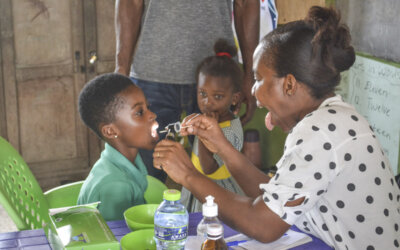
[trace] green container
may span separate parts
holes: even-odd
[[[127,224],[129,228],[133,231],[141,229],[154,229],[154,215],[159,205],[157,204],[144,204],[135,206],[132,207],[127,209],[124,213],[124,217]]]
[[[115,237],[103,218],[97,209],[89,206],[82,205],[68,208],[62,208],[57,212],[51,212],[50,215],[51,225],[45,230],[52,249],[81,250],[93,250],[97,249],[118,250],[120,249],[120,245],[118,241]]]
[[[121,238],[121,246],[123,250],[131,250],[144,249],[155,250],[156,248],[156,243],[154,237],[154,229],[141,229],[143,230],[138,230],[127,234]]]

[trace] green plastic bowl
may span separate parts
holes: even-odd
[[[131,250],[144,249],[155,250],[156,248],[156,243],[154,237],[154,229],[141,229],[143,230],[139,230],[132,232],[131,232],[122,237],[120,241],[120,244],[123,250]]]
[[[144,204],[135,206],[132,207],[127,209],[124,213],[124,217],[127,224],[129,228],[133,231],[141,229],[153,229],[154,227],[154,216],[155,212],[159,205],[157,204]]]

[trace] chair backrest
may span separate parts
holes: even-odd
[[[33,229],[42,228],[44,224],[50,221],[48,213],[48,205],[41,188],[26,163],[17,151],[4,138],[0,137],[0,202],[16,225],[19,230]]]
[[[49,208],[56,208],[69,206],[73,206],[77,205],[78,195],[79,197],[80,190],[84,182],[84,180],[80,181],[76,182],[70,183],[56,187],[45,192],[44,195],[48,204]]]
[[[145,201],[149,204],[158,204],[162,202],[163,200],[163,193],[167,188],[167,186],[159,180],[154,177],[147,175],[148,186],[144,194]]]

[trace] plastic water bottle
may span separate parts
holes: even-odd
[[[181,195],[180,191],[173,189],[169,189],[164,191],[163,196],[163,200],[160,205],[155,212],[154,221],[155,239],[158,250],[167,250],[184,249],[185,244],[188,234],[188,226],[189,216],[187,211],[183,204],[180,201]]]
[[[210,195],[206,197],[206,203],[203,204],[202,209],[203,218],[202,219],[199,223],[197,227],[197,235],[201,237],[203,237],[203,242],[207,237],[207,225],[210,224],[219,224],[222,226],[217,216],[218,216],[218,206],[214,201],[214,197]]]

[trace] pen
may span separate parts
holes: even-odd
[[[247,242],[247,240],[240,240],[238,241],[233,241],[225,243],[228,245],[226,246],[236,246],[240,244],[241,243]]]

